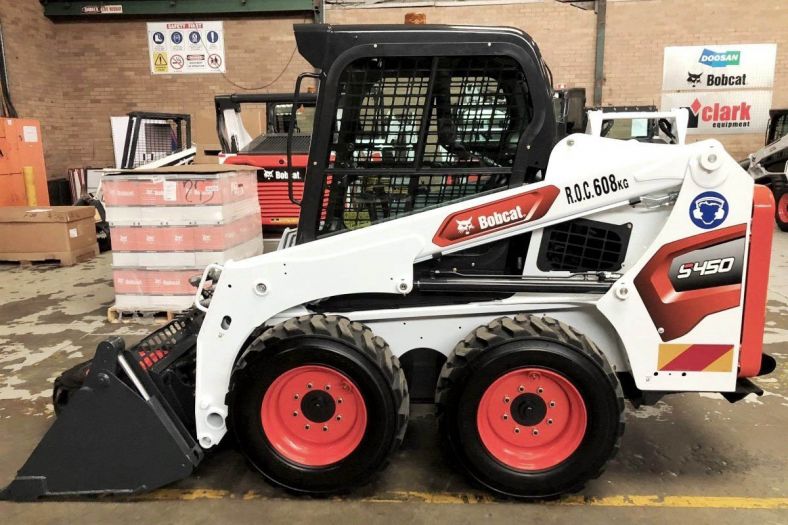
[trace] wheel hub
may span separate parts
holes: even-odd
[[[323,391],[314,390],[307,393],[303,398],[301,402],[301,411],[306,419],[316,423],[322,423],[331,419],[335,412],[336,404],[333,397],[329,394]]]
[[[329,465],[345,459],[357,448],[365,433],[367,422],[367,412],[362,394],[350,378],[338,370],[320,365],[305,365],[288,370],[275,379],[264,394],[260,411],[263,432],[274,449],[280,454],[294,463],[312,467]]]
[[[534,393],[525,393],[516,397],[512,403],[511,412],[513,418],[516,423],[526,426],[532,426],[536,425],[542,421],[547,413],[547,405],[541,396]]]
[[[477,428],[483,445],[495,459],[515,470],[528,471],[542,470],[553,467],[564,461],[575,452],[584,438],[587,422],[587,414],[585,404],[579,392],[566,376],[550,370],[535,368],[523,368],[506,373],[492,382],[484,392],[477,411]]]

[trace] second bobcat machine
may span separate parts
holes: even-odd
[[[208,267],[198,285],[195,308],[127,350],[116,336],[101,343],[82,380],[60,406],[57,419],[4,494],[6,498],[145,492],[189,476],[208,452],[232,434],[240,450],[265,479],[298,493],[329,494],[362,484],[384,467],[406,433],[410,389],[434,390],[440,428],[449,454],[472,479],[496,493],[523,498],[546,497],[577,490],[600,473],[619,447],[624,429],[624,400],[645,404],[670,392],[720,392],[732,401],[759,390],[748,378],[773,371],[776,361],[761,353],[774,207],[771,192],[757,185],[717,141],[667,145],[572,134],[557,142],[549,73],[534,41],[520,30],[498,27],[297,25],[295,30],[299,51],[316,70],[320,85],[295,246],[251,258]],[[440,372],[432,375],[408,365],[417,354],[433,356]]]

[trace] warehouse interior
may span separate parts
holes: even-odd
[[[87,523],[254,521],[304,523],[309,521],[499,523],[520,519],[548,522],[788,523],[785,440],[788,418],[788,150],[788,6],[772,0],[561,0],[112,0],[0,0],[0,410],[0,512],[4,523],[53,523],[76,517]]]

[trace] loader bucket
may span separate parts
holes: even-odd
[[[99,345],[84,383],[73,395],[10,485],[0,495],[0,499],[22,501],[47,496],[81,496],[107,494],[131,494],[151,490],[189,476],[202,459],[201,449],[155,383],[130,352],[125,350],[123,340],[112,336]]]

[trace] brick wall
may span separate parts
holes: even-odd
[[[68,166],[69,156],[60,143],[67,134],[67,113],[63,110],[64,98],[64,83],[59,73],[56,60],[52,60],[58,49],[55,25],[43,16],[40,4],[35,0],[14,1],[2,0],[0,4],[0,22],[2,26],[11,97],[19,116],[38,119],[41,123],[47,166]],[[52,171],[48,169],[49,176]]]
[[[11,93],[20,115],[38,118],[42,123],[49,177],[60,177],[71,166],[105,166],[113,162],[109,117],[137,110],[185,112],[192,114],[194,139],[200,146],[215,144],[213,95],[241,91],[229,81],[249,87],[267,84],[283,69],[295,47],[291,25],[304,20],[297,16],[271,16],[263,18],[233,18],[225,20],[227,79],[221,75],[150,75],[145,20],[53,23],[44,17],[38,0],[0,0],[0,15],[6,44]],[[660,100],[663,46],[670,45],[777,42],[778,50],[773,107],[788,105],[788,6],[778,0],[750,0],[744,5],[739,0],[609,0],[603,104],[658,104]],[[408,11],[424,12],[429,23],[508,25],[522,28],[534,37],[554,74],[555,82],[586,88],[590,101],[593,90],[595,14],[549,0],[526,3],[447,7],[359,9],[329,8],[325,14],[329,23],[400,23]],[[757,148],[763,140],[761,134],[716,135],[737,159]],[[291,91],[296,74],[309,68],[297,53],[282,77],[262,92]]]

